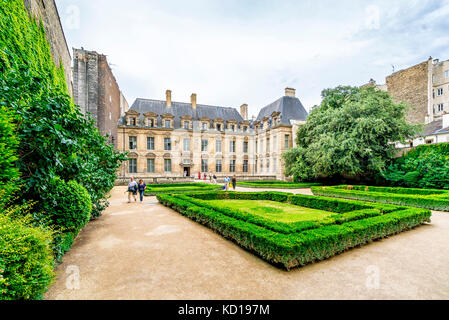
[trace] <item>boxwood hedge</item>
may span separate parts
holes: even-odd
[[[238,185],[242,187],[256,188],[279,189],[303,189],[310,188],[313,186],[320,186],[323,184],[317,183],[297,183],[281,181],[252,181],[254,182],[246,181],[241,181],[243,182],[238,182]]]
[[[282,267],[288,270],[328,258],[354,247],[407,230],[430,221],[431,215],[430,210],[358,201],[274,192],[246,193],[237,192],[229,193],[205,192],[181,194],[161,194],[156,197],[164,205],[173,209],[195,221],[205,225],[269,262]],[[240,210],[214,206],[209,205],[206,200],[220,200],[222,199],[268,200],[288,203],[305,207],[329,211],[335,213],[325,220],[288,223],[275,223],[262,217],[257,217]]]
[[[340,198],[361,200],[370,201],[415,207],[430,209],[434,210],[449,211],[449,191],[445,190],[431,189],[403,188],[399,187],[382,187],[360,186],[340,185],[342,186],[324,187],[312,187],[312,191],[315,195],[328,196]]]
[[[159,194],[170,193],[180,193],[196,191],[219,190],[223,188],[223,186],[204,183],[180,183],[178,184],[157,184],[147,185],[147,188],[145,192],[145,196],[154,196]]]

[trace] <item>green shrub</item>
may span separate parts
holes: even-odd
[[[356,201],[277,193],[225,193],[203,192],[179,195],[163,194],[157,196],[158,200],[164,205],[173,209],[193,220],[205,225],[271,263],[282,266],[288,270],[292,268],[304,265],[327,258],[359,245],[407,230],[426,222],[430,222],[431,212],[428,210]],[[323,221],[306,221],[301,229],[296,223],[289,224],[276,224],[262,218],[256,219],[241,211],[226,209],[208,205],[206,200],[219,200],[221,199],[251,199],[256,201],[260,199],[284,202],[305,204],[312,208],[327,208],[336,214]]]
[[[255,188],[262,188],[285,189],[302,189],[309,188],[313,186],[320,186],[323,184],[317,183],[305,183],[307,182],[296,183],[281,181],[255,181],[251,182],[247,181],[238,182],[239,186]]]
[[[59,178],[54,178],[48,185],[43,196],[43,211],[50,217],[52,222],[55,227],[61,229],[65,232],[75,233],[76,234],[89,222],[92,209],[92,203],[89,194],[86,189],[75,181],[66,182]]]
[[[52,243],[52,235],[50,231],[41,228],[33,227],[31,218],[18,217],[14,219],[3,213],[0,217],[0,300],[19,300],[40,299],[51,283],[54,276],[53,272],[54,264],[54,260],[51,247]]]
[[[449,191],[432,189],[423,189],[392,187],[350,186],[335,186],[331,187],[313,187],[312,191],[315,195],[328,196],[332,197],[376,202],[385,203],[430,209],[434,210],[449,211]]]
[[[214,185],[203,183],[181,183],[177,184],[173,183],[174,184],[157,184],[147,185],[147,188],[145,192],[145,196],[154,196],[159,194],[168,193],[182,193],[195,191],[218,190],[222,189],[222,185]]]
[[[422,145],[412,150],[400,158],[394,159],[387,169],[380,174],[385,179],[387,183],[393,186],[426,188],[449,189],[449,143],[443,143],[432,145]]]

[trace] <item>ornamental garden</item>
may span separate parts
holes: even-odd
[[[432,210],[449,211],[449,145],[421,146],[398,159],[392,142],[405,140],[419,133],[420,128],[404,121],[408,105],[395,103],[387,92],[377,91],[373,88],[339,87],[323,90],[321,106],[313,109],[306,122],[297,132],[297,145],[283,155],[287,174],[294,182],[272,181],[238,182],[238,186],[253,192],[225,192],[222,185],[202,183],[149,185],[144,195],[157,198],[160,204],[210,229],[269,263],[287,271],[326,259],[356,247],[406,231],[431,222]],[[93,120],[82,115],[68,94],[64,78],[64,69],[55,67],[43,27],[28,15],[21,0],[0,0],[0,300],[41,299],[55,278],[55,269],[89,221],[99,219],[108,205],[108,198],[117,177],[117,171],[128,155],[117,152],[99,132]],[[292,194],[293,190],[310,188],[314,195]],[[263,189],[284,189],[282,193]]]

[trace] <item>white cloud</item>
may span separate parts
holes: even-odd
[[[419,63],[430,55],[438,56],[448,52],[447,38],[436,22],[447,17],[448,1],[423,1],[415,2],[378,0],[365,4],[359,1],[277,1],[273,0],[255,1],[236,1],[200,0],[182,1],[104,0],[86,1],[59,0],[58,4],[63,21],[70,18],[65,16],[67,7],[75,5],[80,8],[80,29],[66,28],[66,36],[70,45],[100,52],[108,56],[120,85],[130,103],[137,97],[164,99],[165,89],[171,89],[175,101],[189,101],[190,93],[197,92],[199,103],[237,107],[243,103],[250,104],[250,114],[256,114],[260,108],[280,97],[286,85],[296,87],[298,95],[307,109],[320,102],[320,93],[322,89],[343,84],[359,85],[374,77],[381,83],[391,70],[391,64]],[[413,35],[406,31],[414,27]],[[425,41],[428,47],[419,46]]]

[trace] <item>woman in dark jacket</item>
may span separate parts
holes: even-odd
[[[144,193],[146,189],[146,185],[143,180],[140,180],[138,185],[138,189],[140,196],[140,201],[143,202]]]

